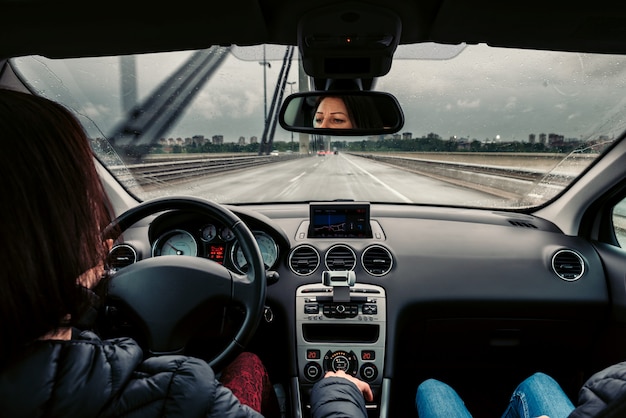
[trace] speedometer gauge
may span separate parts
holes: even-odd
[[[166,232],[155,241],[152,252],[152,256],[174,255],[197,256],[198,250],[197,242],[196,241],[192,234],[187,231],[179,229]]]
[[[270,268],[274,265],[278,258],[278,247],[273,238],[266,233],[261,231],[254,231],[253,233],[260,250],[266,270]],[[231,255],[234,266],[238,271],[243,273],[247,271],[248,267],[248,263],[238,242],[233,247]]]

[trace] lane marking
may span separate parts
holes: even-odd
[[[366,170],[362,168],[348,158],[342,154],[341,156],[347,161],[361,171],[371,177],[374,181],[378,183],[389,191],[394,194],[402,200],[407,203],[413,203],[411,199],[408,198],[388,185]]]
[[[306,174],[306,170],[305,172],[303,172],[299,175],[289,180],[289,182],[293,182],[297,180]]]

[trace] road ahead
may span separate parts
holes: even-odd
[[[302,201],[345,199],[368,201],[388,201],[406,203],[433,203],[478,205],[487,199],[492,201],[496,198],[487,194],[454,186],[448,183],[415,174],[366,159],[339,153],[338,155],[316,156],[274,163],[242,171],[230,172],[203,178],[182,184],[168,184],[161,187],[149,197],[166,194],[190,194],[221,203],[250,202]]]

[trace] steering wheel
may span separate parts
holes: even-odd
[[[266,294],[265,266],[259,248],[253,235],[244,222],[231,211],[215,203],[198,198],[188,197],[167,197],[147,201],[126,211],[107,227],[103,235],[108,238],[116,237],[136,222],[156,213],[168,210],[184,210],[203,214],[219,221],[232,230],[248,263],[247,274],[238,274],[213,261],[199,257],[168,255],[143,259],[114,273],[109,284],[107,297],[122,302],[131,312],[141,328],[145,330],[150,352],[155,355],[178,354],[183,352],[192,335],[193,327],[187,326],[201,311],[200,307],[212,302],[237,302],[245,308],[245,315],[241,325],[224,349],[208,362],[213,368],[222,365],[236,351],[244,347],[254,334],[262,317]]]

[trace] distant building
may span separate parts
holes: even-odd
[[[529,134],[529,143],[531,144],[535,144],[536,140],[536,135],[534,134]]]
[[[547,137],[545,133],[541,133],[539,136],[539,142],[544,145],[546,145],[547,141]]]
[[[412,139],[412,132],[405,132],[403,133],[402,134],[402,139]]]
[[[250,139],[250,144],[254,144],[258,143],[258,138],[255,136],[251,136]]]
[[[245,137],[241,136],[240,135],[238,142],[239,145],[245,145],[246,141],[245,142]]]
[[[205,135],[194,135],[191,139],[184,141],[190,145],[202,146],[208,142],[208,139],[203,136]]]
[[[552,133],[551,132],[548,136],[548,145],[551,147],[559,147],[564,145],[564,136],[558,134]]]
[[[223,135],[214,135],[212,138],[212,143],[215,145],[220,145],[224,143],[224,139]]]

